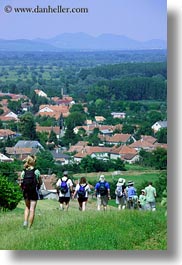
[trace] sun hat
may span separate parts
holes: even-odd
[[[140,190],[143,192],[145,192],[145,189]]]
[[[118,181],[118,183],[123,184],[125,183],[125,179],[123,178],[119,178]]]
[[[132,181],[128,181],[128,186],[133,185],[135,183]]]
[[[105,180],[105,176],[104,175],[100,175],[99,181],[100,179],[100,181],[104,181]]]

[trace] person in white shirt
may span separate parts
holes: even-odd
[[[80,181],[79,182],[76,186],[75,191],[73,195],[73,199],[76,195],[78,200],[79,206],[79,210],[81,211],[85,211],[86,207],[86,204],[88,200],[88,195],[91,190],[90,191],[90,187],[88,183],[87,182],[85,177],[81,177]]]
[[[60,210],[68,210],[69,206],[70,198],[71,198],[71,194],[73,191],[73,184],[72,180],[68,178],[68,173],[66,170],[63,174],[63,176],[60,180],[59,178],[56,184],[57,190],[57,191],[59,195]]]

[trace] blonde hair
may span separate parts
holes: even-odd
[[[34,168],[36,161],[36,156],[31,155],[33,156],[28,155],[26,159],[24,160],[25,162],[24,167],[27,168],[33,166]]]

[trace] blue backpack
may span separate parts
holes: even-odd
[[[99,181],[100,185],[98,190],[100,195],[103,196],[107,195],[107,189],[105,184],[107,183],[105,182],[100,182]]]
[[[64,182],[61,178],[61,181],[60,190],[62,194],[66,194],[68,191],[68,187],[67,183],[68,179],[65,181]]]
[[[84,186],[80,185],[79,190],[77,192],[79,198],[84,198],[86,194],[85,188],[87,185],[86,183]]]

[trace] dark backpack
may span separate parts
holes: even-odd
[[[68,191],[68,187],[67,183],[68,179],[65,181],[64,182],[61,178],[61,181],[60,190],[62,194],[66,194]]]
[[[86,183],[84,186],[80,185],[79,190],[77,192],[79,198],[84,198],[86,194],[85,188],[87,185]]]
[[[105,187],[106,182],[99,182],[100,184],[99,190],[98,190],[100,195],[102,196],[107,195],[107,190],[106,185]]]
[[[35,168],[30,170],[26,169],[24,171],[24,177],[21,185],[22,189],[28,191],[28,190],[32,190],[36,189],[37,185],[37,182],[35,172]]]

